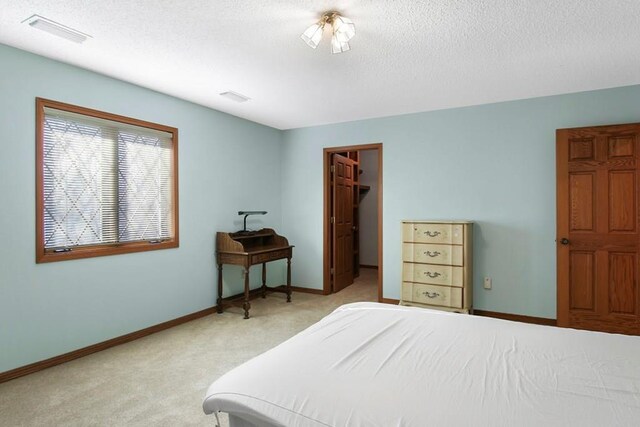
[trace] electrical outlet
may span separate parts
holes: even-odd
[[[484,289],[491,290],[492,288],[492,279],[489,277],[485,277],[484,280],[484,284],[483,282]]]

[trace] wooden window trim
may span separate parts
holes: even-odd
[[[178,129],[176,128],[91,109],[41,98],[36,98],[36,263],[42,263],[94,257],[130,253],[173,248],[179,247],[179,205],[178,182]],[[84,115],[166,132],[172,134],[172,164],[173,172],[172,199],[173,203],[172,218],[174,229],[173,238],[157,243],[141,242],[113,243],[78,247],[69,252],[55,252],[45,249],[44,244],[44,172],[43,168],[44,158],[44,111],[45,107],[61,110]]]

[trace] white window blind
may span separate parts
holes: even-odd
[[[80,246],[142,241],[160,241],[173,237],[172,210],[172,137],[170,133],[45,107],[44,112],[43,135],[44,249],[62,249]]]

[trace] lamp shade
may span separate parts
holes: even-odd
[[[345,43],[355,36],[355,24],[349,19],[339,15],[336,15],[333,20],[333,32],[335,36],[339,42]]]
[[[347,51],[350,50],[350,46],[348,42],[343,42],[339,41],[335,33],[335,31],[333,37],[332,35],[331,44],[331,51],[333,54],[342,53]]]
[[[301,36],[302,40],[304,40],[310,47],[315,49],[319,44],[322,38],[324,27],[324,23],[319,22],[312,25],[305,30]]]

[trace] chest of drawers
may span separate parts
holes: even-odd
[[[472,310],[472,223],[467,221],[402,221],[402,280],[401,305],[419,306],[469,314]]]

